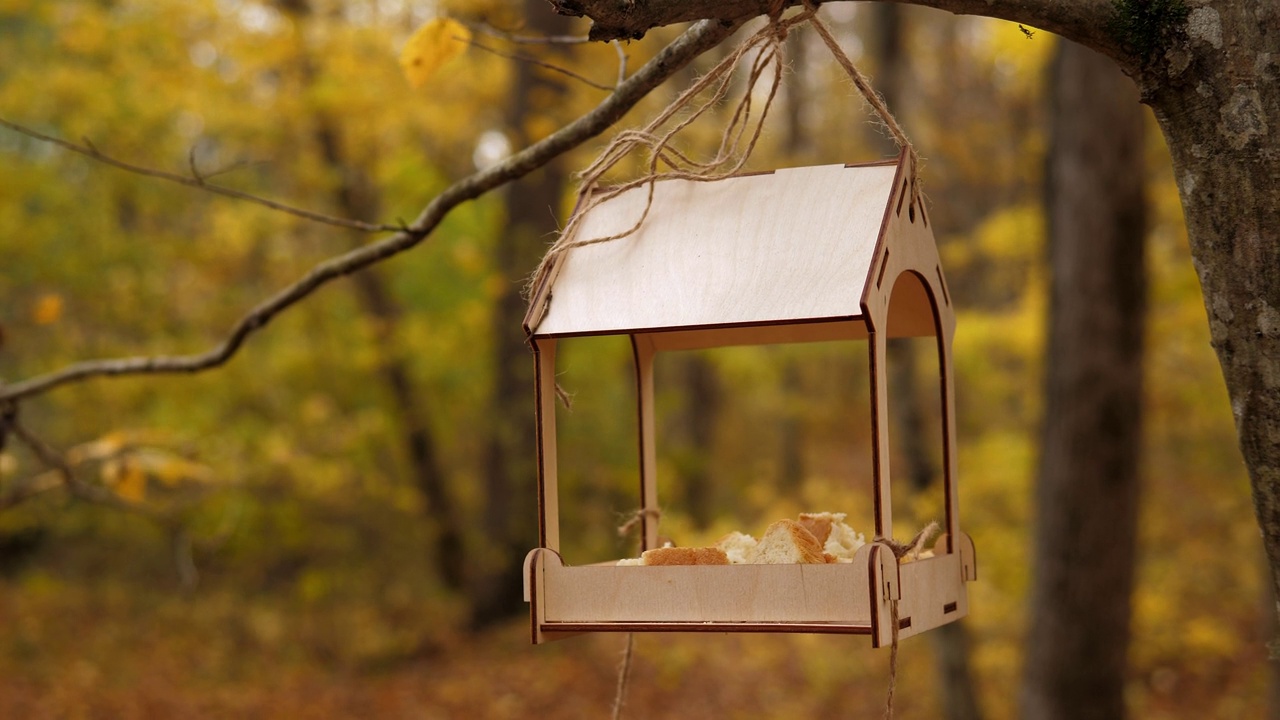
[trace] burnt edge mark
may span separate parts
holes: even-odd
[[[952,613],[956,611],[958,607],[957,602],[952,602],[946,603],[943,607],[944,614],[948,614]]]
[[[912,621],[910,617],[899,619],[899,630],[903,630],[907,629],[911,627]]]
[[[943,294],[944,300],[947,306],[951,306],[951,302],[947,286],[941,272],[940,265],[935,265],[935,271],[938,278],[939,284]]]
[[[890,253],[889,249],[886,249],[883,255],[877,278],[876,285],[877,289],[881,289],[887,268]]]
[[[903,203],[907,194],[907,182],[904,177],[902,189],[900,193],[899,200],[895,212],[896,215],[900,216],[901,214]]]

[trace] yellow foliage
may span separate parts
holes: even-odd
[[[471,36],[470,31],[458,22],[447,18],[436,18],[422,25],[413,35],[404,47],[400,59],[401,66],[409,83],[416,88],[420,88],[446,64],[464,51]]]
[[[101,475],[103,482],[122,498],[134,502],[141,502],[145,500],[147,488],[146,483],[146,476],[141,467],[125,458],[110,460],[102,464]]]
[[[64,305],[62,295],[55,293],[46,293],[38,298],[32,312],[32,320],[39,325],[47,325],[55,323],[61,318]]]

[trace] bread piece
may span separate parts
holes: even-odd
[[[759,542],[754,537],[741,532],[735,531],[726,535],[716,542],[716,546],[725,552],[731,564],[743,564],[748,562],[748,558]]]
[[[842,522],[845,517],[845,513],[836,513],[824,512],[822,513],[801,513],[798,517],[798,523],[812,534],[818,542],[825,545],[831,532],[833,522]]]
[[[765,533],[747,559],[749,563],[764,564],[813,563],[825,563],[822,544],[807,530],[797,522],[789,519],[776,522],[769,526]]]
[[[641,566],[645,564],[642,558],[625,558],[617,561],[616,566]]]
[[[664,547],[644,551],[642,555],[643,564],[649,566],[678,565],[726,565],[730,562],[724,550],[717,547],[700,547],[696,548],[678,547]]]

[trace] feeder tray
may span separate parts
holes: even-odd
[[[870,634],[873,648],[891,642],[891,602],[896,601],[900,639],[956,620],[967,614],[966,582],[976,578],[973,542],[958,529],[951,345],[956,321],[926,211],[915,199],[906,155],[893,162],[796,168],[706,182],[672,179],[655,182],[649,213],[640,228],[620,239],[574,247],[557,256],[535,289],[524,325],[536,358],[540,544],[525,560],[525,598],[530,604],[534,644],[585,632],[708,631]],[[566,565],[560,555],[555,412],[555,353],[560,337],[629,335],[634,351],[638,395],[642,547],[657,547],[657,496],[653,361],[658,352],[728,346],[839,340],[866,341],[869,353],[875,536],[892,537],[885,343],[888,337],[936,337],[942,402],[945,530],[931,557],[900,565],[888,544],[872,541],[859,550],[851,564],[667,566]],[[649,187],[641,185],[590,208],[573,238],[587,240],[625,232],[643,215]]]

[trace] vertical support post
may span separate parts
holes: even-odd
[[[957,458],[954,379],[954,371],[951,351],[955,325],[953,315],[950,321],[938,329],[939,365],[941,380],[941,409],[943,456],[943,473],[945,508],[945,525],[948,553],[958,551],[959,534],[957,474]]]
[[[534,351],[536,379],[536,432],[538,468],[539,543],[541,547],[560,552],[558,505],[558,476],[555,404],[557,398],[555,380],[556,352],[556,340],[552,338],[536,339],[532,341]]]
[[[873,446],[873,479],[875,532],[878,537],[892,538],[892,512],[890,474],[889,405],[887,375],[887,333],[881,329],[873,329],[868,336],[870,379],[870,393]]]
[[[639,455],[642,543],[642,551],[658,547],[658,512],[654,407],[654,384],[653,373],[656,350],[649,335],[631,335],[636,374],[639,448]]]

